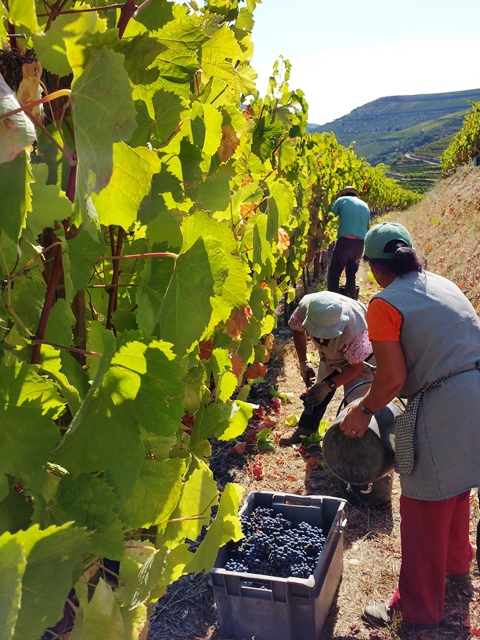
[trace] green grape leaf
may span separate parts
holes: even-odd
[[[171,515],[171,521],[164,532],[164,540],[171,542],[182,542],[187,538],[195,541],[200,534],[203,526],[209,524],[211,516],[210,511],[212,506],[218,504],[218,490],[217,485],[211,474],[202,469],[196,469],[184,484],[181,499]]]
[[[213,106],[207,103],[203,105],[203,115],[205,126],[205,137],[203,145],[203,152],[206,154],[211,156],[215,154],[220,144],[222,137],[222,128],[223,118],[221,113]]]
[[[111,487],[102,479],[92,475],[82,474],[73,478],[69,473],[60,481],[56,498],[57,505],[49,507],[57,520],[56,524],[62,524],[63,522],[74,521],[76,526],[83,527],[92,532],[91,541],[91,549],[93,553],[113,559],[120,559],[123,554],[123,526],[117,514],[120,508],[120,503]]]
[[[21,233],[22,228],[24,225],[27,212],[31,210],[31,189],[30,185],[33,181],[29,156],[25,151],[17,155],[11,162],[0,162],[0,192],[2,195],[2,205],[0,208],[0,228],[3,233],[7,234],[12,241],[16,243]],[[3,143],[0,135],[0,148]]]
[[[125,636],[126,640],[136,640],[140,631],[141,633],[148,629],[149,619],[151,614],[151,610],[141,602],[133,610],[123,607],[121,609],[121,613],[125,630]]]
[[[154,94],[152,101],[155,115],[153,123],[151,123],[151,131],[154,139],[159,145],[166,142],[174,133],[181,121],[181,114],[185,108],[179,96],[161,89]]]
[[[175,10],[175,19],[166,21],[162,27],[155,34],[160,44],[164,46],[164,51],[158,55],[153,66],[158,69],[159,75],[158,79],[150,85],[138,85],[134,87],[134,99],[143,101],[147,106],[149,113],[153,114],[152,96],[160,89],[188,98],[190,94],[190,87],[193,82],[193,78],[199,67],[197,52],[201,45],[208,37],[203,28],[201,16],[193,14],[187,16],[186,8],[174,4]],[[160,12],[158,16],[162,19]],[[143,15],[143,11],[138,15]]]
[[[180,230],[180,226],[185,213],[175,208],[167,208],[166,200],[167,196],[170,200],[179,201],[183,198],[180,180],[170,172],[163,163],[160,173],[153,176],[151,193],[144,199],[139,211],[139,220],[148,227],[147,234],[152,244],[166,242],[171,250],[179,250],[182,245],[182,236]]]
[[[77,360],[69,353],[62,350],[58,350],[48,345],[43,345],[41,352],[41,365],[43,370],[58,384],[62,394],[68,404],[71,414],[74,415],[80,406],[81,400],[87,393],[89,388],[87,375]]]
[[[199,238],[192,247],[178,257],[171,280],[162,302],[159,319],[162,338],[173,343],[177,354],[184,354],[195,342],[199,340],[209,323],[212,311],[212,305],[210,299],[214,294],[214,277],[211,263],[212,257],[206,245],[208,241]]]
[[[232,87],[235,82],[235,70],[233,65],[238,60],[242,60],[244,56],[239,44],[231,30],[224,24],[219,30],[215,32],[209,40],[203,44],[201,51],[201,66],[205,84],[211,78],[220,79]]]
[[[123,56],[111,50],[104,48],[100,50],[94,49],[90,51],[89,59],[80,75],[76,75],[72,88],[73,121],[76,133],[76,147],[78,159],[77,178],[77,192],[81,198],[94,192],[99,193],[109,182],[113,169],[113,142],[128,140],[135,128],[135,112],[129,80],[123,65]]]
[[[107,469],[105,473],[105,477],[109,484],[113,487],[118,498],[123,503],[129,496],[136,479],[142,467],[145,456],[145,446],[143,442],[139,442],[136,450],[132,450],[129,459],[120,466]]]
[[[225,429],[218,435],[218,439],[226,441],[235,439],[244,432],[253,413],[255,406],[249,403],[236,400],[229,404],[227,404],[222,411],[222,416],[223,420],[220,422],[219,427]]]
[[[58,397],[53,383],[38,376],[36,367],[16,362],[11,366],[0,365],[1,376],[4,381],[0,394],[2,409],[2,416],[0,420],[0,429],[3,445],[0,449],[0,473],[7,473],[22,479],[25,484],[34,490],[39,491],[46,473],[44,466],[61,436],[53,421],[63,409],[63,403]]]
[[[132,83],[136,85],[145,85],[153,83],[157,80],[159,74],[158,69],[150,67],[159,55],[167,48],[146,32],[138,33],[132,37],[119,40],[116,44],[115,50],[125,55],[125,68]],[[134,25],[134,21],[130,21],[129,25]]]
[[[15,490],[12,481],[8,495],[0,504],[0,534],[7,532],[13,533],[21,529],[26,529],[31,525],[33,516],[33,508],[32,504],[29,500],[28,496]]]
[[[145,260],[144,266],[141,275],[142,277],[140,285],[136,293],[136,301],[138,306],[137,317],[137,321],[140,328],[147,334],[153,334],[156,326],[158,325],[161,306],[163,300],[171,278],[175,268],[175,261],[171,258],[158,258],[154,260]]]
[[[0,38],[5,39],[6,39],[7,35],[7,32],[5,26],[7,23],[7,11],[5,7],[3,2],[0,2]]]
[[[9,481],[7,476],[2,474],[0,474],[0,502],[4,500],[8,495],[9,493]]]
[[[26,403],[22,407],[8,406],[3,408],[0,423],[0,433],[2,437],[3,445],[0,451],[0,472],[10,474],[22,479],[26,486],[35,491],[40,491],[46,472],[44,467],[60,437],[57,429],[51,418],[40,414],[42,410]]]
[[[47,342],[55,343],[61,345],[69,345],[72,340],[72,329],[75,324],[76,320],[70,305],[64,299],[58,299],[52,307],[50,312],[49,319],[44,338]]]
[[[285,131],[281,122],[277,120],[270,122],[270,118],[264,117],[257,121],[254,129],[252,143],[252,151],[263,161],[269,159],[280,138],[285,135]]]
[[[16,533],[13,537],[25,550],[27,557],[27,564],[23,577],[21,602],[13,640],[37,640],[48,626],[52,626],[61,618],[66,597],[82,571],[81,560],[84,554],[88,554],[89,544],[89,534],[69,524],[58,527],[53,526],[41,531],[35,524],[27,530]],[[0,549],[4,539],[9,540],[8,534],[4,534],[0,539]]]
[[[99,321],[91,321],[89,324],[89,330],[87,334],[87,349],[92,352],[100,355],[87,355],[86,357],[88,368],[89,379],[95,381],[90,390],[94,387],[97,388],[110,364],[110,360],[116,347],[115,339],[111,331],[106,330],[104,325]]]
[[[192,442],[196,443],[213,436],[220,440],[226,441],[235,439],[244,432],[253,413],[254,405],[243,401],[235,400],[224,405],[212,404],[202,408],[198,413],[192,431],[191,436]]]
[[[55,223],[64,219],[68,219],[72,213],[72,204],[63,192],[55,185],[47,184],[48,176],[48,168],[46,164],[33,164],[32,170],[35,181],[32,185],[32,211],[28,213],[26,221],[26,230],[29,235],[24,234],[34,245],[37,241],[37,238],[45,227],[55,227]],[[52,208],[52,202],[56,205]]]
[[[0,403],[4,409],[19,407],[24,407],[29,411],[38,410],[41,415],[53,420],[59,417],[63,410],[64,403],[58,396],[56,388],[52,382],[38,375],[38,367],[16,361],[10,366],[6,366],[5,363],[0,364],[0,376],[4,382],[0,389]]]
[[[128,526],[134,528],[158,525],[165,527],[181,496],[182,484],[182,478],[186,468],[186,461],[179,458],[174,458],[162,461],[150,458],[145,458],[139,473],[133,485],[129,496],[122,505],[120,517]]]
[[[26,274],[18,277],[15,281],[15,286],[11,293],[12,303],[11,303],[17,317],[21,319],[22,324],[29,329],[31,333],[35,333],[41,315],[43,299],[45,295],[45,284],[42,280],[42,273],[36,264]],[[25,346],[25,334],[22,327],[17,325],[16,329],[19,331],[19,337],[16,343],[13,339],[14,333],[10,332],[9,337],[9,343]]]
[[[138,211],[143,198],[150,192],[152,175],[160,170],[160,164],[157,154],[147,148],[140,147],[133,149],[124,143],[115,143],[113,147],[113,169],[112,176],[107,186],[102,189],[98,195],[93,194],[92,198],[100,223],[106,226],[116,224],[128,230],[136,220]]]
[[[106,31],[106,21],[100,18],[97,12],[79,12],[69,14],[59,15],[50,23],[48,31],[33,36],[35,52],[44,67],[61,77],[68,75],[73,71],[68,59],[66,42],[77,42],[83,35]]]
[[[132,451],[136,451],[141,437],[141,429],[163,439],[163,448],[157,454],[166,455],[173,442],[183,414],[183,388],[180,382],[182,370],[166,343],[154,340],[145,343],[135,340],[128,340],[114,356],[104,355],[93,385],[72,422],[57,451],[58,463],[75,473],[100,470],[120,466],[128,460]],[[78,450],[84,451],[80,458]]]
[[[236,375],[229,371],[226,371],[221,375],[218,387],[216,391],[218,400],[222,402],[227,402],[230,397],[232,396],[238,385],[238,381]]]
[[[203,393],[207,388],[206,384],[207,378],[207,374],[204,366],[201,363],[188,370],[185,376],[185,409],[193,414],[199,409]]]
[[[167,545],[159,545],[159,549],[154,549],[152,553],[146,559],[135,574],[127,581],[124,587],[119,590],[118,598],[122,604],[130,609],[136,607],[142,602],[151,600],[152,590],[160,587],[161,591],[165,584],[169,584],[169,580],[165,580],[168,563],[172,555],[175,562],[176,572],[176,577],[180,576],[185,565],[185,559],[182,563],[182,556],[185,556],[185,549],[178,550],[174,549],[170,554]],[[170,579],[173,577],[170,571],[168,575]]]
[[[32,33],[37,33],[41,31],[40,27],[37,20],[35,0],[10,0],[8,4],[9,10],[8,18],[11,23],[15,25],[20,25],[25,27]]]
[[[89,233],[81,233],[67,242],[67,250],[64,255],[68,253],[70,276],[74,290],[82,290],[86,289],[91,278],[92,271],[92,267],[103,253],[104,247]]]
[[[26,565],[26,559],[24,550],[21,544],[13,538],[6,537],[0,540],[0,575],[2,575],[2,579],[0,583],[0,637],[4,640],[10,640],[13,636],[18,615],[21,603],[22,585],[22,580]]]
[[[271,242],[267,236],[267,231],[269,222],[267,214],[259,213],[255,217],[255,224],[253,232],[253,259],[254,267],[257,271],[261,271],[261,266],[267,264],[272,248]]]
[[[165,0],[153,0],[135,16],[135,19],[146,27],[150,31],[158,30],[173,19],[173,3],[169,2],[165,2]]]
[[[210,362],[214,374],[216,398],[221,402],[227,402],[234,392],[238,384],[237,377],[231,372],[232,366],[228,351],[227,349],[215,348],[212,353],[212,356]]]
[[[75,627],[70,640],[118,640],[126,638],[125,633],[125,627],[119,602],[118,602],[112,589],[104,579],[100,578],[95,588],[93,595],[89,601],[86,597],[81,598],[81,606],[79,610]],[[78,593],[83,593],[80,589]]]
[[[291,188],[286,183],[277,181],[269,185],[270,189],[270,197],[268,200],[268,207],[267,211],[268,215],[267,236],[268,241],[272,242],[279,228],[283,226],[292,212],[294,204],[294,198]]]
[[[213,567],[218,553],[219,548],[231,540],[236,541],[243,537],[240,520],[237,514],[241,497],[244,489],[238,485],[228,483],[222,493],[216,517],[212,524],[210,525],[204,538],[194,554],[191,562],[188,566],[188,570],[193,572],[208,571]]]
[[[255,95],[257,92],[256,80],[257,82],[258,75],[254,68],[249,63],[241,62],[236,69],[236,80],[237,94],[246,96],[251,95]]]
[[[182,232],[184,240],[183,252],[199,239],[203,237],[207,243],[209,253],[212,257],[211,262],[215,286],[215,297],[213,303],[221,320],[227,320],[233,308],[247,305],[250,288],[250,277],[244,263],[234,255],[236,251],[236,245],[233,235],[227,226],[223,225],[202,212],[198,212],[195,216],[190,216],[183,221]]]
[[[230,179],[227,174],[217,173],[210,177],[200,184],[196,191],[195,200],[198,208],[213,212],[220,211],[224,211],[228,206],[230,199]]]
[[[285,171],[289,167],[294,164],[297,156],[294,143],[289,139],[285,139],[282,143],[279,149],[279,168]]]

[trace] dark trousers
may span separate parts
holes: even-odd
[[[329,291],[339,293],[339,282],[341,274],[345,269],[346,279],[345,292],[348,297],[356,299],[356,282],[355,277],[358,270],[363,251],[364,243],[363,239],[354,239],[348,238],[341,236],[336,242],[327,276],[327,287]]]
[[[317,431],[321,421],[329,403],[335,395],[335,390],[332,390],[320,404],[309,408],[303,411],[299,420],[298,426],[312,432]]]

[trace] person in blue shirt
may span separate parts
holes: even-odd
[[[338,195],[330,210],[339,220],[337,238],[327,276],[327,289],[338,294],[340,277],[344,270],[346,278],[345,295],[351,298],[356,299],[356,275],[363,252],[364,240],[370,224],[370,211],[368,205],[359,197],[359,193],[353,186],[346,186]]]

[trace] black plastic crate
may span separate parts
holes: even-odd
[[[318,639],[339,584],[343,567],[343,532],[346,521],[343,515],[345,500],[327,496],[301,496],[283,493],[253,492],[248,497],[239,514],[248,515],[257,507],[272,508],[276,514],[281,514],[296,526],[302,521],[323,529],[326,539],[324,546],[313,575],[306,579],[298,578],[283,578],[247,573],[236,573],[223,568],[229,557],[229,546],[220,549],[214,568],[210,571],[210,582],[213,588],[220,626],[225,632],[239,640],[299,640]]]

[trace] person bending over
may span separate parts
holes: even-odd
[[[289,319],[289,326],[292,330],[294,343],[300,366],[300,373],[308,389],[306,396],[306,407],[301,416],[297,427],[283,435],[279,441],[279,445],[289,445],[301,442],[301,436],[309,436],[317,430],[327,407],[338,387],[343,386],[345,394],[358,383],[371,380],[373,376],[372,369],[365,361],[373,366],[372,349],[367,332],[366,307],[360,302],[337,293],[323,291],[305,295]],[[307,338],[311,339],[316,345],[320,358],[318,372],[314,370],[313,366],[307,359]],[[356,399],[365,394],[367,385],[363,385],[351,393],[348,400]],[[316,382],[310,385],[315,376]]]

